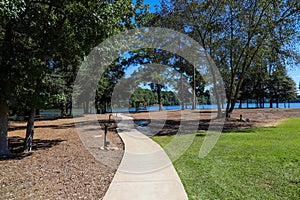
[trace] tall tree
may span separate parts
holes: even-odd
[[[72,65],[77,65],[92,48],[109,36],[130,27],[131,22],[130,18],[133,14],[130,0],[120,0],[113,3],[109,3],[105,1],[92,0],[88,1],[81,0],[73,1],[30,1],[19,0],[15,1],[4,1],[1,5],[1,33],[0,37],[1,41],[1,73],[1,80],[4,83],[0,85],[0,120],[1,124],[0,129],[1,134],[0,139],[0,154],[9,154],[7,139],[7,114],[12,100],[16,100],[18,95],[24,93],[16,90],[17,86],[24,86],[21,90],[28,91],[26,98],[32,98],[37,100],[30,103],[31,110],[27,126],[27,132],[25,141],[30,141],[32,137],[34,125],[34,112],[41,100],[40,95],[47,89],[42,87],[41,81],[49,68],[59,62],[61,67]]]
[[[243,81],[250,69],[255,66],[259,59],[257,59],[265,47],[277,40],[276,44],[277,54],[285,55],[293,59],[293,54],[291,46],[299,29],[298,23],[300,10],[300,3],[297,1],[281,1],[279,2],[270,0],[266,1],[261,0],[257,1],[218,1],[214,0],[206,1],[197,1],[171,0],[162,5],[162,16],[169,16],[169,21],[173,21],[173,23],[167,23],[173,28],[178,29],[188,34],[200,43],[206,51],[210,54],[222,73],[225,73],[223,78],[227,88],[227,102],[226,115],[229,117],[234,108],[238,98]],[[178,28],[176,22],[181,25]],[[282,58],[279,62],[283,62]]]

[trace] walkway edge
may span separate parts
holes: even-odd
[[[181,181],[172,163],[167,155],[161,147],[151,139],[138,131],[134,128],[133,119],[129,117],[121,114],[117,114],[123,119],[118,125],[119,128],[118,133],[123,141],[125,146],[125,151],[120,165],[103,199],[104,200],[126,200],[130,199],[147,200],[187,200],[188,198]]]

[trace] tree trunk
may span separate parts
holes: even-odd
[[[249,107],[249,99],[247,99],[247,110]]]
[[[228,94],[227,99],[226,112],[226,118],[230,118],[231,113],[230,108],[231,100]]]
[[[194,83],[193,81],[193,86],[192,90],[193,94],[192,99],[193,97],[192,102],[192,110],[195,110],[196,108],[196,84],[195,80],[196,82],[195,77],[195,68],[194,66],[193,79]]]
[[[192,110],[195,110],[196,108],[196,96],[194,88],[193,90],[193,95],[192,106]]]
[[[180,81],[181,79],[181,96],[180,94],[181,98],[181,110],[182,110],[186,109],[184,107],[184,100],[183,85],[183,74],[181,71]]]
[[[161,85],[159,84],[157,84],[157,91],[158,97],[159,111],[162,111],[163,110],[161,98]]]
[[[184,110],[185,109],[184,104],[184,100],[182,98],[181,105],[181,110]]]
[[[262,97],[260,100],[260,108],[264,108],[264,101]]]
[[[9,155],[10,153],[8,146],[7,134],[8,130],[8,113],[9,109],[7,104],[0,104],[0,155]]]
[[[273,100],[274,99],[270,98],[270,108],[273,108]]]
[[[277,97],[276,102],[276,108],[279,108],[279,99]]]
[[[242,109],[242,99],[240,99],[239,108],[240,109]]]
[[[84,109],[84,114],[88,114],[89,110],[89,102],[87,101],[83,103]]]
[[[35,116],[39,116],[40,114],[40,109],[36,109],[36,111]]]
[[[35,112],[35,108],[32,108],[30,112],[30,114],[27,122],[26,137],[24,143],[24,152],[30,152],[32,150],[32,146],[34,131],[34,122]]]
[[[72,101],[70,101],[69,104],[69,116],[72,116]]]
[[[223,118],[223,115],[221,105],[222,103],[220,94],[223,92],[218,90],[219,88],[219,86],[215,76],[215,72],[213,70],[215,69],[211,68],[212,72],[212,76],[214,85],[215,96],[217,103],[217,118]],[[230,113],[232,112],[231,110]]]
[[[60,107],[61,113],[62,114],[60,114],[63,119],[64,116],[65,118],[67,114],[65,113],[67,112],[66,107],[66,103],[61,103]]]

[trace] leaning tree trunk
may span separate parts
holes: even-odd
[[[30,110],[30,114],[27,122],[26,137],[24,143],[24,152],[30,152],[32,150],[32,146],[34,131],[34,124],[35,112],[35,108],[33,108]]]
[[[9,109],[7,104],[0,104],[0,155],[9,155],[10,153],[8,145],[7,135],[8,129],[8,113]]]

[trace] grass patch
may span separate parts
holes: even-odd
[[[203,159],[198,158],[200,148],[204,140],[203,136],[196,136],[192,144],[186,152],[177,160],[173,163],[184,185],[189,198],[193,200],[204,199],[300,199],[300,118],[284,120],[279,126],[275,127],[260,128],[243,130],[242,132],[228,132],[222,134],[213,150]],[[167,145],[172,140],[174,136],[158,136],[152,138],[163,147]]]

